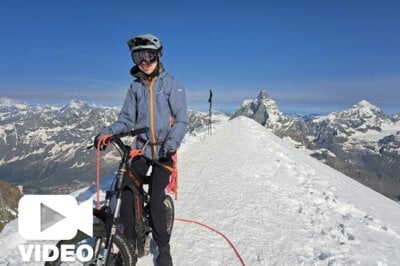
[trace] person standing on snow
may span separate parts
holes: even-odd
[[[131,70],[131,75],[136,78],[131,84],[117,120],[112,125],[105,127],[95,139],[95,148],[101,136],[118,134],[137,128],[149,127],[150,131],[137,137],[136,148],[140,148],[149,140],[151,145],[146,150],[146,156],[154,159],[167,166],[172,166],[171,158],[176,152],[185,134],[187,123],[187,107],[185,90],[174,78],[165,71],[161,59],[163,47],[158,37],[151,34],[142,34],[129,40],[128,45],[135,65]],[[170,236],[167,231],[166,214],[164,203],[165,189],[169,181],[170,172],[165,168],[154,164],[150,180],[150,211],[152,222],[152,231],[153,237],[158,247],[159,255],[157,259],[157,265],[172,265],[172,260],[170,252]],[[136,239],[134,227],[133,196],[130,186],[131,179],[127,179],[123,192],[121,208],[121,222],[124,227],[124,233],[134,246],[136,246]],[[145,159],[141,158],[131,161],[131,167],[144,176],[149,167]]]

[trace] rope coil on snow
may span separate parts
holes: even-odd
[[[176,218],[175,220],[181,221],[184,222],[193,223],[204,227],[218,234],[224,238],[228,243],[234,251],[235,254],[238,258],[243,266],[245,266],[244,260],[243,260],[238,251],[231,241],[222,233],[211,227],[205,224],[192,220],[181,218]]]

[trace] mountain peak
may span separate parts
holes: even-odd
[[[364,99],[360,101],[356,104],[361,105],[371,105],[371,103]]]
[[[266,99],[270,99],[270,97],[267,92],[266,90],[261,90],[257,98],[260,100]]]
[[[245,100],[240,108],[233,114],[232,118],[237,117],[242,115],[253,119],[262,125],[268,127],[266,128],[275,129],[282,128],[283,124],[289,122],[289,120],[279,109],[276,103],[268,94],[265,90],[261,90],[256,99],[250,100]]]
[[[370,118],[371,117],[379,117],[383,118],[386,117],[382,110],[378,107],[372,104],[366,100],[361,100],[361,101],[351,107],[351,108],[344,111],[346,113],[358,116]]]
[[[367,101],[368,100],[363,99],[353,106],[353,108],[359,108],[357,109],[364,108],[377,110],[381,111],[379,110],[381,109],[376,106]]]
[[[61,110],[72,109],[76,110],[81,109],[88,109],[91,107],[85,102],[77,99],[73,99]]]
[[[27,103],[22,101],[5,97],[0,97],[0,106],[7,107],[16,107],[18,109],[27,109],[28,106]]]

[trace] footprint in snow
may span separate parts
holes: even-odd
[[[385,225],[384,225],[380,222],[382,221],[376,220],[371,216],[367,214],[362,218],[363,223],[369,227],[374,229],[377,230],[382,230],[391,233],[395,233],[396,235],[395,231],[389,228]]]

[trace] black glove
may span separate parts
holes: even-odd
[[[166,154],[166,158],[170,160],[172,160],[172,156],[176,154],[176,150],[167,150]]]
[[[93,144],[96,149],[97,149],[99,144],[99,141],[104,135],[100,133],[99,134],[95,136],[94,140],[94,144]],[[105,145],[101,145],[99,149],[102,151],[106,149],[107,146]]]

